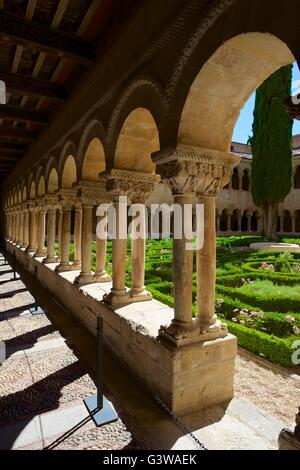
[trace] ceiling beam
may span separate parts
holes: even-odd
[[[86,41],[71,34],[56,30],[48,26],[24,19],[23,18],[7,14],[0,10],[0,36],[1,40],[20,45],[38,52],[45,52],[49,54],[53,54],[60,57],[64,57],[89,66],[95,59],[92,45]]]
[[[67,96],[65,88],[63,86],[48,82],[27,77],[23,75],[17,74],[6,73],[0,72],[0,80],[4,81],[6,86],[7,91],[14,94],[32,96],[32,97],[41,98],[45,97],[54,99],[59,100],[65,100]]]
[[[41,124],[47,124],[48,120],[46,115],[44,113],[32,110],[30,110],[17,106],[0,104],[0,119],[13,120],[19,122],[31,122]]]
[[[7,140],[16,142],[27,143],[34,142],[39,134],[28,133],[26,130],[20,128],[14,127],[9,127],[1,126],[0,129],[0,140]]]

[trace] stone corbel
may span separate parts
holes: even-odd
[[[77,191],[77,202],[81,205],[87,205],[92,206],[102,204],[100,203],[110,202],[110,199],[108,195],[106,190],[106,186],[104,181],[98,183],[98,182],[79,181],[74,187]]]
[[[229,181],[232,170],[240,161],[240,156],[229,152],[224,152],[181,144],[175,149],[171,148],[152,154],[152,160],[157,166],[158,171],[161,175],[162,179],[166,181],[170,187],[173,194],[178,194],[193,193],[201,195],[215,196]]]
[[[160,180],[160,175],[118,169],[112,169],[110,172],[105,174],[104,177],[106,181],[106,189],[115,201],[121,196],[127,196],[131,201],[143,203],[147,200],[153,191],[156,185]]]

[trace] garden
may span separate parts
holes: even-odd
[[[237,336],[238,340],[238,345],[275,363],[288,367],[295,367],[299,361],[297,350],[300,346],[300,254],[280,253],[250,250],[249,246],[251,242],[263,241],[262,237],[255,236],[217,237],[216,312],[220,320],[227,324],[229,332]],[[172,267],[172,239],[165,240],[146,240],[146,251],[145,283],[154,298],[172,307],[174,303],[173,296]],[[197,307],[196,272],[196,266],[194,272],[193,303],[193,314],[196,315]],[[111,273],[112,250],[111,242],[108,242],[107,253],[107,272]],[[127,285],[130,285],[130,240],[128,246],[127,273]],[[282,242],[293,243],[299,243],[300,239],[282,238]],[[93,255],[92,266],[95,270],[96,259],[95,255],[96,247],[93,241]],[[73,256],[73,244],[70,251]]]

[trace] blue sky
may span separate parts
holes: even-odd
[[[252,130],[253,114],[255,99],[255,92],[246,103],[244,107],[241,111],[240,116],[235,126],[232,140],[236,142],[247,143],[248,136],[252,135]],[[300,72],[296,63],[295,63],[293,67],[293,81],[300,80]],[[300,134],[300,121],[294,120],[293,135]],[[295,89],[293,94],[297,93]],[[299,85],[297,91],[299,90]]]

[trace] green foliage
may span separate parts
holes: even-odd
[[[256,205],[262,206],[266,203],[271,204],[283,201],[287,194],[289,193],[292,186],[292,126],[293,120],[285,111],[283,105],[283,101],[291,92],[292,66],[289,65],[278,70],[265,81],[257,90],[255,104],[253,128],[253,136],[251,139],[251,144],[253,157],[252,162],[252,191],[253,199]]]

